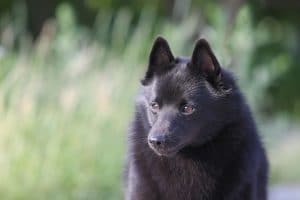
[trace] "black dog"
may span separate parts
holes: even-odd
[[[191,58],[174,58],[166,40],[158,36],[153,46],[150,56],[148,69],[142,82],[142,86],[136,102],[136,112],[129,136],[129,148],[126,174],[126,200],[267,200],[267,185],[268,165],[264,149],[257,133],[256,126],[250,111],[231,74],[220,67],[220,65],[206,40],[201,39],[197,42]]]

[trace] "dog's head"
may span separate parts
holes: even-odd
[[[174,155],[184,148],[189,147],[200,146],[213,137],[216,132],[226,123],[231,104],[229,96],[230,96],[233,82],[224,80],[224,72],[221,68],[207,41],[203,39],[198,40],[196,44],[191,58],[174,58],[167,41],[159,36],[155,41],[150,54],[148,69],[142,82],[144,94],[146,100],[145,105],[150,129],[148,133],[148,144],[158,155],[169,156]]]

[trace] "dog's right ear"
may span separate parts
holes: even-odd
[[[153,78],[154,74],[160,74],[168,70],[172,67],[175,60],[168,43],[164,38],[159,36],[155,40],[150,54],[149,59],[148,69],[144,78],[141,82],[143,85],[147,85],[152,78]]]

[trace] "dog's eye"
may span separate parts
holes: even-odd
[[[195,108],[191,105],[186,104],[182,106],[181,109],[181,113],[186,114],[184,115],[188,115],[192,114],[195,110]]]
[[[156,102],[151,102],[150,105],[152,112],[157,113],[159,110],[159,104]]]

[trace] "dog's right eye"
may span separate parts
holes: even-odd
[[[156,102],[151,102],[150,104],[151,110],[153,113],[157,113],[159,110],[159,104]]]

